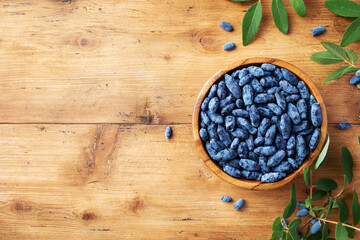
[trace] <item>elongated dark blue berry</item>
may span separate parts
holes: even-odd
[[[280,82],[279,80],[279,84],[282,90],[289,94],[297,94],[299,92],[297,88],[289,83],[289,82],[285,80],[281,80]]]
[[[275,99],[274,95],[265,93],[261,93],[255,96],[257,97],[254,98],[254,102],[258,104],[268,103],[269,102],[273,102]]]
[[[270,167],[274,167],[280,164],[280,163],[286,156],[286,152],[284,150],[280,150],[278,151],[273,155],[268,158],[267,166]]]
[[[240,143],[240,139],[238,138],[234,138],[234,139],[231,144],[230,147],[232,149],[236,150],[238,147]]]
[[[208,125],[207,130],[210,138],[212,139],[216,139],[218,138],[217,135],[217,128],[215,123],[212,123]]]
[[[213,113],[215,113],[219,106],[220,102],[218,98],[216,97],[212,97],[214,98],[211,98],[208,104],[209,111]]]
[[[285,140],[289,139],[289,138],[291,134],[291,121],[289,116],[286,113],[281,116],[279,125],[279,129],[282,135]]]
[[[226,202],[231,202],[232,200],[232,198],[228,196],[222,196],[221,199],[221,201]]]
[[[316,128],[312,134],[310,139],[309,146],[310,150],[314,150],[317,146],[320,138],[321,133],[319,128]]]
[[[242,159],[244,158],[240,159],[239,164],[243,169],[250,171],[258,171],[260,168],[259,164],[255,161],[248,159]]]
[[[236,117],[240,117],[247,118],[249,117],[249,112],[243,109],[235,109],[232,111],[232,115]]]
[[[263,88],[258,80],[254,78],[250,83],[253,89],[256,93],[261,93],[265,92],[264,88]]]
[[[220,140],[225,146],[229,147],[231,145],[232,141],[229,134],[225,128],[221,125],[218,125],[217,129],[217,133]]]
[[[325,32],[325,27],[321,26],[317,26],[319,27],[315,27],[314,30],[313,28],[311,32],[312,36],[317,36]]]
[[[253,104],[254,92],[251,86],[251,85],[248,84],[244,86],[243,89],[242,95],[245,106],[248,106]]]
[[[248,157],[248,151],[249,153],[247,146],[248,145],[244,142],[241,142],[239,145],[237,152],[238,152],[238,156],[241,158],[243,158],[247,159]]]
[[[294,124],[300,124],[301,122],[301,120],[300,115],[296,107],[296,106],[291,103],[288,103],[287,109],[287,113],[291,120]]]
[[[270,156],[275,154],[276,152],[276,148],[273,146],[261,146],[259,147],[258,147],[254,149],[254,153],[255,153],[261,156]]]
[[[235,107],[235,104],[233,103],[230,104],[221,109],[221,115],[224,116],[228,115]]]
[[[307,118],[307,104],[305,100],[306,99],[300,99],[296,104],[297,109],[300,115],[300,117],[302,120],[306,120]]]
[[[319,221],[318,221],[311,227],[310,231],[312,234],[316,234],[321,228],[322,227]]]
[[[275,71],[276,67],[275,65],[266,63],[263,63],[261,66],[262,69],[266,71]]]
[[[311,120],[314,127],[320,127],[320,126],[322,122],[322,117],[321,113],[322,114],[320,106],[318,103],[315,103],[311,105]]]
[[[293,135],[288,139],[287,144],[287,145],[286,149],[288,157],[294,158],[295,156],[296,140],[295,135]]]
[[[209,99],[208,97],[204,99],[201,105],[201,110],[203,111],[207,110],[210,99],[210,97]]]
[[[297,212],[297,217],[304,217],[308,215],[309,213],[307,209],[302,209]]]
[[[209,99],[210,97],[210,99],[216,96],[217,94],[217,86],[215,83],[210,89],[208,96]]]
[[[297,86],[298,82],[298,79],[295,74],[294,74],[288,70],[284,68],[281,68],[281,72],[285,80],[286,80],[291,84],[295,86]]]
[[[240,210],[244,204],[244,200],[242,199],[238,200],[234,205],[234,209],[236,210]]]
[[[228,51],[234,49],[236,45],[234,44],[236,43],[230,42],[227,43],[223,45],[223,50]]]
[[[348,122],[343,122],[339,123],[337,127],[339,128],[337,129],[343,130],[347,129],[351,127],[351,124]]]
[[[230,131],[233,131],[235,128],[236,124],[236,120],[234,116],[228,115],[230,116],[226,116],[225,119],[225,128]]]
[[[209,111],[206,112],[211,121],[217,124],[223,124],[224,120],[222,116],[221,115],[217,113],[213,113]]]
[[[350,84],[355,85],[359,83],[360,83],[360,76],[356,75],[354,76],[350,79]]]
[[[165,136],[168,140],[170,138],[172,134],[172,130],[170,126],[167,126],[166,129],[165,134]]]
[[[259,77],[265,76],[264,75],[264,70],[262,68],[255,66],[251,66],[247,68],[250,74],[258,78]]]
[[[229,32],[233,30],[233,28],[231,24],[225,21],[223,21],[220,23],[220,27],[227,31],[229,31]]]
[[[275,137],[277,129],[276,125],[272,125],[272,126],[268,128],[268,131],[267,129],[264,139],[265,137],[265,140],[264,145],[267,146],[273,145],[273,144]]]
[[[224,81],[220,81],[218,85],[217,91],[217,95],[220,99],[224,99],[227,95],[227,90],[226,85]]]
[[[266,173],[262,175],[261,180],[261,182],[269,183],[278,181],[285,177],[286,175],[285,173],[277,172],[269,172],[271,173]]]
[[[227,74],[225,74],[225,83],[228,89],[233,95],[237,99],[241,97],[241,91],[240,87],[236,81],[235,82],[234,78]]]
[[[225,149],[220,151],[214,156],[214,160],[217,161],[228,161],[236,158],[237,156],[236,151],[232,149]]]
[[[228,165],[225,165],[223,169],[225,173],[226,172],[229,175],[236,178],[240,178],[241,177],[241,173],[240,170],[237,169]]]
[[[218,151],[220,151],[226,148],[226,146],[221,142],[216,139],[211,139],[210,142],[211,147],[215,150]]]
[[[199,132],[200,137],[203,141],[207,141],[209,137],[208,138],[208,133],[206,129],[202,128],[201,128]]]
[[[301,98],[307,100],[310,98],[310,94],[305,83],[303,81],[299,81],[297,85],[297,87],[299,90]]]

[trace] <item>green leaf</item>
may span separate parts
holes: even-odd
[[[286,232],[286,238],[284,239],[288,240],[292,240],[292,237],[291,237],[289,232]]]
[[[353,182],[352,181],[353,175],[352,168],[353,170],[353,159],[351,154],[349,150],[344,146],[342,146],[341,149],[341,164],[343,171],[346,176],[349,183]]]
[[[313,193],[313,200],[321,200],[326,194],[326,192],[321,190],[319,190]]]
[[[260,1],[259,1],[250,6],[250,7],[246,13],[243,18],[242,27],[242,35],[243,45],[245,46],[249,44],[255,36],[259,28],[260,23],[262,18],[262,5]]]
[[[318,240],[322,238],[322,231],[320,231],[315,234],[310,235],[307,239],[308,240]]]
[[[289,228],[291,229],[295,229],[301,224],[302,220],[299,218],[297,218],[293,220],[289,223]]]
[[[348,236],[348,233],[346,229],[342,224],[341,222],[338,222],[337,226],[336,224],[335,236],[336,240],[346,240]]]
[[[311,60],[318,63],[325,65],[334,64],[342,61],[344,60],[340,58],[327,51],[322,51],[324,52],[319,52],[315,53],[311,56]]]
[[[300,236],[299,235],[296,231],[297,230],[291,229],[289,229],[289,232],[292,240],[300,240]]]
[[[333,207],[334,202],[332,198],[332,197],[329,197],[329,206],[327,211],[326,218],[329,218],[327,217],[331,214]]]
[[[349,61],[353,64],[357,62],[359,58],[357,54],[352,50],[346,49],[344,49],[349,60]]]
[[[325,142],[324,146],[321,151],[318,157],[315,162],[312,166],[312,169],[315,170],[319,168],[325,160],[327,155],[328,150],[330,141],[330,137],[328,133],[327,136],[328,136]]]
[[[348,237],[352,239],[355,237],[355,229],[347,227],[346,228],[346,229],[348,233]],[[350,225],[352,225],[347,221],[345,221],[345,224]]]
[[[321,43],[324,47],[326,49],[335,56],[345,61],[347,60],[345,51],[339,45],[329,42],[321,42]]]
[[[339,204],[339,218],[341,222],[345,222],[347,220],[348,214],[348,209],[346,204],[342,198],[339,198],[338,202]]]
[[[358,136],[358,141],[360,145],[360,136]],[[359,82],[358,86],[360,84]]]
[[[309,168],[305,167],[304,170],[303,174],[305,183],[307,187],[310,187],[310,172]]]
[[[313,206],[313,211],[323,210],[325,208],[321,206],[315,206],[314,208]]]
[[[351,67],[349,66],[345,66],[341,67],[337,69],[328,75],[326,78],[322,83],[322,85],[326,84],[326,83],[336,79],[344,75],[345,73],[343,72],[345,69]]]
[[[313,203],[312,199],[311,199],[309,195],[305,201],[305,204],[306,208],[309,208]]]
[[[295,211],[297,202],[296,197],[296,192],[295,185],[293,182],[290,195],[290,199],[288,204],[285,209],[283,214],[283,218],[286,219],[290,217],[294,212]]]
[[[316,218],[316,216],[314,212],[310,212],[310,215]]]
[[[310,231],[310,227],[311,226],[307,225],[307,228],[304,234],[303,240],[304,238],[305,240],[308,235]]]
[[[333,208],[335,208],[335,209],[339,207],[339,206],[336,199],[334,199]]]
[[[280,240],[283,234],[283,231],[274,231],[272,234],[271,240]]]
[[[321,179],[320,179],[316,182],[315,187],[321,190],[326,191],[331,191],[336,189],[337,188],[337,184],[334,180],[325,178]]]
[[[355,190],[353,190],[353,194],[352,209],[353,225],[355,226],[359,223],[360,217],[360,207],[358,199],[358,196]]]
[[[345,31],[342,38],[340,46],[344,47],[360,39],[360,18],[358,18],[354,21],[353,21]]]
[[[282,224],[281,223],[281,218],[279,217],[275,219],[272,226],[272,230],[275,231],[283,231],[284,228]]]
[[[271,8],[272,14],[275,24],[280,31],[285,34],[289,33],[288,32],[288,16],[284,3],[283,4],[282,0],[272,0]]]
[[[354,67],[348,66],[348,68],[343,70],[343,74],[355,72],[359,70],[360,70],[360,68],[356,68]]]
[[[328,228],[326,223],[325,222],[323,227],[322,234],[322,240],[327,240],[328,238]]]
[[[336,14],[340,16],[347,17],[360,17],[360,5],[352,1],[346,0],[330,0],[325,2],[325,6],[331,11]]]
[[[320,218],[323,218],[324,214],[323,210],[320,210]]]
[[[290,0],[291,4],[296,12],[300,17],[306,17],[307,13],[306,11],[306,7],[303,0]]]

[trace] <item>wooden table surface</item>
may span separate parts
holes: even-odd
[[[288,1],[284,1],[289,13],[289,35],[285,36],[276,29],[270,13],[270,0],[262,0],[264,13],[259,33],[248,47],[241,46],[241,24],[243,15],[251,3],[236,3],[225,0],[169,1],[143,0],[75,0],[68,2],[57,0],[3,0],[0,7],[0,239],[238,239],[270,239],[273,219],[281,214],[289,198],[290,185],[267,192],[243,190],[225,183],[208,170],[198,155],[194,145],[191,129],[191,116],[196,97],[205,82],[218,70],[239,59],[262,56],[278,58],[292,63],[307,73],[318,86],[327,106],[331,139],[328,163],[315,173],[315,178],[332,177],[342,183],[342,175],[339,158],[341,145],[346,145],[353,154],[355,178],[360,178],[360,153],[357,138],[360,133],[360,91],[349,84],[349,76],[322,86],[321,82],[335,67],[315,64],[309,59],[312,53],[322,50],[321,41],[339,42],[350,20],[335,16],[323,6],[324,0],[307,0],[308,16],[302,19],[295,14]],[[234,211],[232,205],[220,202],[221,195],[229,195],[235,199],[244,198],[247,202],[241,211]],[[318,37],[311,37],[311,28],[327,24],[326,33]],[[231,33],[225,32],[218,25],[223,19],[231,22],[236,30]],[[304,200],[306,190],[302,179],[297,179],[298,200]],[[222,45],[229,41],[237,42],[237,48],[230,52],[223,52]],[[346,120],[353,125],[349,130],[341,131],[336,128],[336,123]],[[166,125],[172,125],[173,139],[165,140],[164,133]],[[349,47],[358,50],[360,43],[355,43]],[[345,197],[350,203],[352,195]]]

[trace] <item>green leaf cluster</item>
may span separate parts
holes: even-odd
[[[308,196],[304,204],[299,204],[309,209],[309,210],[311,216],[319,220],[323,225],[322,230],[314,234],[310,234],[310,226],[308,225],[304,235],[301,239],[298,232],[298,228],[302,222],[300,218],[295,218],[286,226],[282,220],[290,218],[296,209],[296,192],[295,185],[292,184],[289,203],[287,204],[282,217],[276,218],[273,224],[273,229],[272,240],[277,240],[282,239],[286,240],[290,239],[325,240],[332,240],[328,236],[330,232],[328,225],[334,223],[330,221],[330,223],[326,221],[334,208],[338,208],[339,220],[336,224],[335,236],[337,240],[344,240],[349,238],[354,239],[355,237],[355,229],[351,227],[357,226],[360,222],[360,207],[358,195],[354,189],[353,192],[353,198],[351,208],[352,224],[348,221],[349,213],[349,209],[347,203],[340,197],[344,190],[347,183],[350,184],[353,179],[353,159],[349,150],[344,146],[341,147],[341,164],[344,175],[344,184],[341,190],[335,197],[331,197],[331,194],[338,186],[337,182],[329,178],[320,178],[312,187],[310,184],[311,180],[311,176],[310,172],[315,170],[325,163],[329,145],[329,138],[328,138],[318,158],[310,169],[308,168],[304,168],[304,181],[307,186],[316,188],[312,196]],[[328,195],[328,202],[323,206],[318,206],[314,205],[314,200],[320,200],[326,196]],[[358,137],[359,143],[360,145],[360,137]]]
[[[259,29],[260,23],[262,19],[262,5],[260,0],[251,5],[243,17],[242,26],[242,35],[243,45],[246,46],[251,42],[257,33]],[[284,4],[282,0],[272,0],[271,5],[271,11],[275,25],[283,34],[287,34],[289,26],[288,19],[288,14]],[[291,3],[292,7],[299,16],[304,17],[307,15],[306,7],[303,0],[292,0]],[[252,0],[231,0],[237,2],[246,2]]]
[[[325,6],[331,11],[336,14],[343,17],[354,17],[358,18],[354,20],[348,27],[345,31],[342,38],[340,46],[344,47],[360,39],[360,4],[357,3],[353,1],[347,0],[329,0],[325,2]]]
[[[333,64],[341,62],[344,62],[348,64],[348,66],[343,66],[337,69],[328,75],[325,79],[322,84],[324,84],[331,81],[341,77],[342,76],[347,73],[352,73],[360,70],[360,68],[355,67],[355,63],[357,62],[359,58],[357,54],[352,50],[342,48],[341,46],[334,43],[328,42],[320,42],[327,51],[324,51],[315,53],[311,56],[311,60],[318,63],[326,65]]]

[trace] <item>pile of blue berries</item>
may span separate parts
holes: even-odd
[[[321,109],[314,96],[310,94],[305,83],[299,80],[293,73],[286,69],[265,63],[260,66],[251,66],[237,70],[225,75],[218,83],[213,85],[201,105],[199,134],[208,153],[212,160],[218,164],[231,177],[268,182],[276,182],[295,170],[303,163],[310,151],[316,148],[320,138],[320,128],[322,121]]]

